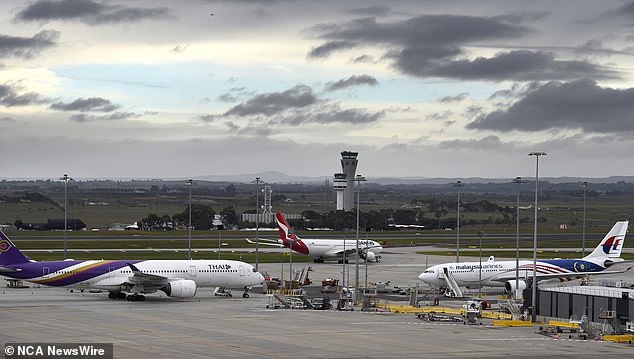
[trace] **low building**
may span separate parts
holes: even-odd
[[[583,286],[545,287],[539,288],[537,315],[545,317],[558,318],[564,320],[585,321],[625,327],[634,320],[634,289],[622,282],[617,282],[612,286]]]

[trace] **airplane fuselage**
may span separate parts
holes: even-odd
[[[533,260],[520,260],[518,268],[516,261],[492,261],[482,262],[482,267],[480,271],[480,262],[472,262],[450,263],[432,266],[423,272],[418,278],[424,282],[434,286],[442,286],[446,284],[443,273],[445,267],[454,278],[458,285],[468,287],[477,287],[480,282],[485,286],[505,286],[506,282],[515,280],[516,272],[519,279],[525,281],[531,279],[533,274]],[[552,278],[557,274],[567,274],[579,272],[600,272],[606,268],[596,264],[582,259],[573,260],[563,259],[556,259],[552,260],[540,260],[536,262],[536,274],[537,280],[545,277]]]
[[[227,260],[99,260],[77,261],[30,262],[6,267],[20,270],[12,273],[2,273],[4,276],[43,285],[84,289],[99,289],[115,291],[122,290],[121,285],[134,275],[129,265],[132,264],[142,272],[146,274],[161,276],[173,279],[182,279],[194,281],[197,287],[242,287],[256,285],[262,283],[263,277],[250,265],[242,262]]]
[[[350,252],[356,249],[357,244],[356,240],[317,239],[309,239],[303,238],[293,242],[292,249],[298,252],[316,258],[341,258],[344,251]],[[382,250],[382,246],[376,241],[363,239],[358,241],[358,246],[359,250],[363,250],[367,247],[367,251],[372,252],[376,255],[380,254]]]

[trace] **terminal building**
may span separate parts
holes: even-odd
[[[564,320],[571,320],[583,323],[596,323],[595,327],[600,326],[600,332],[634,332],[634,290],[621,282],[617,282],[609,286],[572,286],[539,288],[537,315],[544,317],[558,318]]]

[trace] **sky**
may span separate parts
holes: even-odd
[[[341,171],[340,151],[359,151],[358,171],[371,181],[372,177],[467,177],[507,178],[536,176],[536,159],[529,152],[546,152],[539,160],[540,177],[578,177],[634,176],[634,2],[613,0],[455,1],[395,0],[391,1],[313,0],[3,0],[0,6],[0,178],[58,178],[66,172],[73,178],[184,178],[277,171],[296,176],[328,176]]]

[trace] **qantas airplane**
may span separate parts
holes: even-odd
[[[143,294],[155,293],[159,290],[165,292],[168,296],[178,298],[190,298],[195,296],[199,287],[244,288],[243,297],[248,298],[248,287],[263,283],[264,278],[254,267],[244,262],[228,260],[86,260],[44,261],[40,262],[34,261],[24,255],[4,233],[0,231],[0,275],[48,286],[75,288],[80,290],[89,289],[108,290],[110,299],[126,299],[130,301],[145,301]]]
[[[342,263],[344,254],[348,256],[356,252],[356,240],[316,239],[302,239],[297,236],[281,212],[276,212],[275,218],[277,223],[280,235],[280,239],[276,241],[265,239],[259,239],[260,244],[287,248],[290,246],[296,252],[313,257],[315,263],[323,263],[326,258],[337,258],[339,263]],[[359,240],[359,256],[363,259],[369,262],[377,262],[380,258],[380,254],[383,248],[377,241],[367,240]],[[250,243],[256,243],[248,238],[246,240]]]
[[[632,267],[619,271],[610,271],[604,270],[613,264],[625,261],[620,257],[628,226],[628,221],[621,221],[616,223],[592,253],[581,259],[564,259],[536,260],[536,280],[557,279],[561,281],[579,278],[590,275],[622,273]],[[511,292],[527,288],[527,281],[532,281],[533,265],[533,260],[519,260],[519,279],[516,286],[516,261],[495,261],[492,255],[488,261],[482,263],[481,274],[481,285],[486,286],[504,286],[507,291]],[[480,262],[462,262],[460,263],[447,263],[435,265],[425,270],[418,278],[425,283],[435,286],[444,287],[448,286],[447,277],[453,278],[458,286],[471,287],[477,287],[480,283]]]

